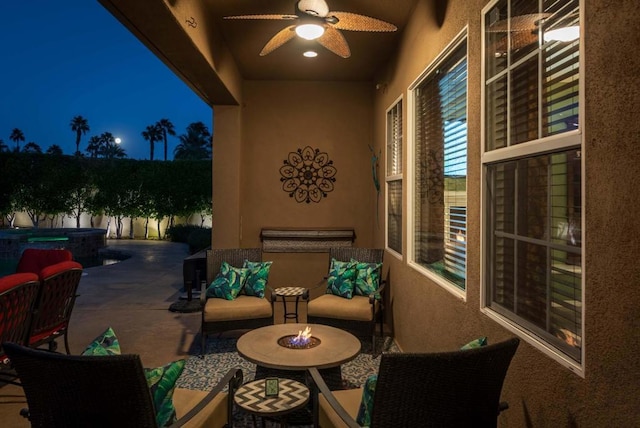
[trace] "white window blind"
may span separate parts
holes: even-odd
[[[387,247],[402,255],[402,151],[403,105],[401,99],[387,112],[387,168],[386,173],[387,195]]]

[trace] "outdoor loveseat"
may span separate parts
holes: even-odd
[[[273,324],[273,307],[275,295],[265,281],[265,291],[263,297],[251,295],[244,286],[240,289],[239,294],[233,298],[215,297],[208,297],[207,289],[218,276],[225,264],[235,268],[242,268],[248,262],[255,264],[262,262],[262,252],[260,248],[243,249],[237,248],[235,249],[213,249],[207,251],[207,281],[202,286],[200,297],[202,305],[201,340],[201,352],[205,354],[206,340],[208,335],[232,330],[253,329]]]

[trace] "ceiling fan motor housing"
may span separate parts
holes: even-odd
[[[310,15],[321,17],[326,17],[329,12],[328,6],[324,0],[300,0],[297,5],[297,7],[300,11]]]

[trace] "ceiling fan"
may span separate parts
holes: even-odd
[[[522,48],[538,41],[539,28],[544,24],[548,24],[555,17],[550,13],[536,13],[514,16],[509,20],[505,19],[493,23],[486,29],[490,33],[511,33],[511,49],[518,49]],[[557,41],[566,42],[574,40],[579,37],[579,28],[576,24],[572,22],[577,16],[573,12],[560,17],[560,23],[564,22],[567,25],[560,25],[556,22],[553,28],[549,28],[544,31],[544,41]],[[506,36],[497,41],[496,47],[497,51],[505,51],[507,39]]]
[[[297,35],[308,40],[317,40],[319,44],[343,58],[348,58],[351,54],[349,46],[340,30],[375,32],[392,32],[397,30],[396,26],[385,21],[354,13],[346,12],[330,11],[327,3],[323,0],[299,0],[295,7],[295,14],[264,14],[229,16],[224,19],[263,20],[289,20],[298,22],[283,29],[274,35],[266,44],[259,55],[264,56],[272,52],[293,38]]]

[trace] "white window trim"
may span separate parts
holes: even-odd
[[[388,220],[389,207],[388,202],[388,183],[400,180],[402,183],[403,198],[405,194],[405,189],[404,172],[407,158],[403,147],[402,156],[402,174],[386,175],[387,155],[386,149],[388,133],[388,122],[387,118],[390,111],[400,103],[404,101],[404,96],[402,93],[397,99],[392,102],[390,106],[386,109],[385,116],[385,199],[385,219]],[[391,255],[400,260],[403,260],[403,255],[389,247],[388,240],[389,233],[388,228],[388,221],[385,221],[385,248]],[[406,107],[403,102],[402,115],[403,128],[405,123]],[[405,215],[403,207],[401,207],[403,219],[404,220]],[[403,144],[405,140],[405,136],[403,132]],[[402,235],[402,230],[400,232]]]
[[[486,207],[486,165],[490,163],[511,158],[580,145],[584,156],[585,79],[584,50],[584,0],[580,0],[580,35],[581,41],[579,51],[580,76],[579,81],[579,112],[580,118],[578,130],[541,139],[534,143],[526,143],[496,150],[486,153],[486,133],[485,125],[486,111],[485,107],[486,87],[486,78],[484,60],[486,54],[485,49],[485,42],[484,19],[481,20],[481,115],[481,158],[482,164],[481,173],[480,216],[481,232],[480,255],[480,312],[522,339],[541,352],[582,378],[586,377],[586,361],[587,335],[585,327],[587,308],[587,302],[585,298],[585,280],[588,270],[583,257],[582,268],[582,318],[581,322],[582,336],[581,363],[578,363],[552,347],[545,341],[503,316],[487,307],[486,291],[488,286],[486,278],[486,270],[487,256],[485,250],[487,238],[489,232],[485,213]],[[581,186],[582,196],[582,224],[586,225],[585,220],[586,172],[584,160],[581,164],[582,181]],[[480,11],[483,19],[488,11],[497,4],[499,0],[493,0]],[[586,254],[585,226],[582,230],[582,254]]]
[[[420,273],[461,300],[467,302],[467,287],[463,290],[415,262],[414,257],[415,252],[414,237],[414,228],[415,224],[414,213],[415,169],[414,151],[415,147],[415,119],[413,113],[415,109],[415,91],[418,85],[434,70],[462,43],[467,39],[467,49],[466,56],[468,65],[469,49],[468,36],[468,26],[465,26],[462,31],[455,36],[437,56],[410,85],[408,89],[407,118],[407,150],[406,159],[412,160],[406,164],[406,173],[407,215],[406,247],[408,266]],[[467,89],[467,118],[469,110],[468,95]]]

